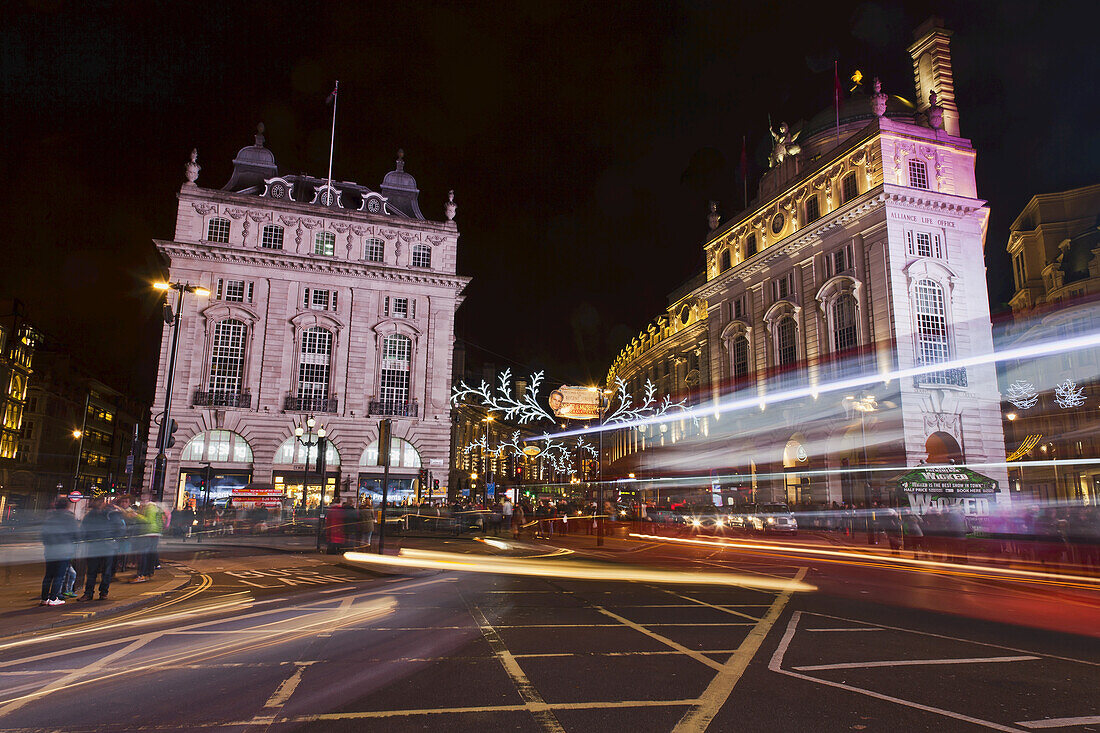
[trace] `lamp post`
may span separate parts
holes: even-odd
[[[318,466],[322,465],[320,458],[323,449],[326,449],[325,440],[326,431],[323,425],[318,425],[313,415],[307,415],[303,423],[299,423],[294,429],[295,437],[298,443],[305,447],[305,459],[304,464],[301,508],[304,513],[307,509],[308,481],[311,449],[318,448]],[[323,484],[320,488],[319,509],[323,504],[325,487]]]
[[[869,462],[865,428],[865,417],[867,413],[876,411],[878,407],[878,402],[873,394],[864,394],[857,399],[851,396],[845,397],[845,403],[860,413],[860,420],[863,460],[865,495],[868,504],[872,503],[873,493],[869,468]],[[876,544],[875,532],[872,522],[870,512],[864,517],[867,524],[868,544]]]
[[[171,408],[175,367],[178,349],[181,320],[185,293],[192,293],[201,297],[210,296],[210,291],[205,288],[177,282],[158,282],[153,284],[154,288],[161,291],[175,290],[178,294],[178,299],[174,314],[167,300],[164,305],[164,313],[165,323],[173,325],[173,333],[168,370],[166,377],[166,386],[163,418],[158,436],[157,445],[158,452],[154,463],[150,490],[153,497],[159,501],[162,497],[167,465],[166,451],[169,446],[171,418]]]
[[[597,458],[597,535],[596,542],[597,546],[603,546],[604,526],[604,517],[602,513],[604,506],[604,487],[602,470],[603,466],[603,422],[605,398],[614,393],[610,390],[602,389],[598,387],[590,387],[588,391],[597,392],[597,400],[599,427],[599,446]]]

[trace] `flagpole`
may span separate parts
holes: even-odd
[[[333,93],[333,113],[332,128],[330,140],[330,153],[328,169],[328,186],[330,198],[332,195],[332,168],[334,144],[335,125],[336,115],[336,109],[338,101],[338,81],[337,79]]]
[[[747,191],[747,164],[746,141],[746,136],[743,134],[742,161],[743,190],[744,192],[744,207],[746,210],[748,206]],[[770,116],[769,118],[769,124],[770,122]]]
[[[839,85],[838,66],[838,60],[834,59],[834,96],[836,116],[836,143],[838,147],[840,143],[839,122],[840,87]]]

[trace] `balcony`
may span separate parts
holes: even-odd
[[[937,387],[944,386],[964,388],[968,386],[966,368],[949,368],[944,370],[917,375],[914,378],[914,386],[919,387]]]
[[[368,404],[368,414],[372,415],[402,417],[418,417],[418,404],[416,400],[410,401],[370,401]]]
[[[318,413],[336,413],[338,410],[338,399],[335,397],[301,397],[292,395],[288,395],[285,400],[284,411],[289,412]]]
[[[216,407],[246,409],[251,408],[251,394],[247,391],[240,392],[218,391],[208,391],[196,391],[193,396],[192,404],[196,407]]]

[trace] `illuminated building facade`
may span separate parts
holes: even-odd
[[[993,365],[951,366],[951,361],[992,352],[992,337],[983,252],[989,210],[975,191],[975,149],[961,134],[955,102],[948,31],[934,18],[917,29],[910,47],[917,105],[883,92],[876,79],[873,91],[843,100],[838,114],[832,106],[802,124],[774,129],[771,164],[750,207],[724,222],[713,212],[706,242],[706,281],[687,297],[706,304],[706,365],[699,371],[713,401],[736,404],[701,428],[710,437],[653,455],[652,469],[696,475],[710,471],[729,501],[785,501],[793,505],[859,504],[900,499],[889,479],[922,462],[994,464],[983,471],[1006,490],[1005,458],[996,375]],[[628,347],[612,371],[622,373],[646,351]],[[825,386],[852,379],[864,382],[838,392]],[[916,368],[925,372],[898,377],[892,372]]]
[[[318,504],[322,485],[315,448],[296,440],[295,428],[312,416],[328,442],[323,463],[326,504],[338,490],[344,499],[380,490],[377,437],[379,419],[392,418],[391,489],[408,489],[423,468],[447,471],[450,433],[449,398],[454,315],[468,278],[456,275],[457,230],[453,192],[442,205],[444,219],[432,222],[421,213],[416,179],[406,171],[402,153],[379,187],[280,173],[260,131],[254,144],[238,151],[229,182],[221,189],[197,186],[199,167],[195,153],[186,167],[187,179],[179,191],[174,239],[156,241],[157,250],[168,260],[170,281],[209,289],[209,297],[185,296],[171,413],[179,428],[169,449],[164,501],[178,504],[199,499],[204,471],[212,473],[211,498],[217,506],[246,484],[279,489],[285,505]],[[146,472],[149,486],[170,359],[171,327],[164,329]]]
[[[15,503],[25,502],[26,497],[14,487],[18,462],[19,440],[22,433],[28,386],[32,372],[32,362],[40,336],[34,327],[28,322],[21,302],[16,299],[0,302],[0,522],[7,518]]]
[[[1100,465],[1089,459],[1100,459],[1100,415],[1096,407],[1100,392],[1100,354],[1095,347],[1007,363],[1001,370],[1007,448],[1013,468],[1009,471],[1013,493],[1039,498],[1078,501],[1094,504],[1100,499]],[[1034,196],[1011,225],[1007,246],[1013,272],[1012,321],[998,347],[1003,349],[1090,334],[1097,329],[1096,307],[1100,299],[1100,183],[1071,190]],[[1051,461],[1068,461],[1059,467]]]

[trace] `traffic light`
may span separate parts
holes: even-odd
[[[438,490],[440,487],[440,483],[439,479],[433,479],[432,484],[433,490]]]
[[[419,472],[419,486],[422,488],[426,488],[428,485],[428,470],[422,468]]]
[[[173,447],[175,443],[175,439],[174,435],[177,431],[179,427],[177,422],[175,419],[171,419],[168,428],[168,434],[167,439],[165,442],[165,449]]]

